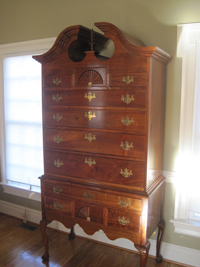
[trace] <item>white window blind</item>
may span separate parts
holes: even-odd
[[[192,171],[189,178],[189,185],[190,185],[188,194],[187,215],[188,219],[191,220],[199,220],[200,222],[200,196],[199,192],[200,184],[200,174],[199,170],[200,158],[200,38],[197,38],[196,64],[195,86],[194,103],[194,109],[193,126],[192,149],[190,159],[190,168]]]
[[[177,154],[176,169],[176,192],[174,216],[170,221],[174,224],[176,233],[194,236],[200,238],[200,196],[199,192],[200,182],[200,174],[199,170],[200,160],[200,23],[193,23],[189,24],[178,24],[177,37],[178,44],[177,51],[177,56],[181,58],[182,66],[181,100],[180,121],[179,150]]]
[[[30,188],[30,186],[39,186],[40,184],[38,177],[43,174],[43,155],[42,132],[41,85],[41,65],[33,59],[31,55],[24,56],[8,57],[4,59],[4,96],[5,118],[5,150],[6,158],[5,163],[6,179],[9,184],[24,186],[25,187]]]

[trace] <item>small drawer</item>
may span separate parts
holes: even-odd
[[[67,89],[67,87],[71,87],[72,85],[72,73],[71,73],[68,71],[65,72],[57,70],[55,70],[50,73],[43,76],[43,89],[46,90],[52,90]]]
[[[57,212],[62,213],[68,216],[71,216],[72,214],[71,201],[65,200],[63,200],[59,198],[55,198],[45,197],[45,208],[49,210],[52,210]]]
[[[75,82],[74,80],[75,86],[76,87],[81,87],[85,88],[85,87],[89,88],[98,87],[103,87],[107,86],[107,68],[106,66],[104,67],[98,67],[88,68],[75,68],[74,72]]]
[[[141,212],[142,202],[142,200],[137,198],[130,198],[122,195],[118,195],[110,194],[102,192],[97,192],[89,188],[81,186],[72,186],[72,185],[65,182],[55,181],[53,182],[49,181],[45,181],[44,188],[44,192],[46,196],[49,196],[54,199],[56,198],[60,198],[71,199],[75,201],[79,201],[87,203],[99,204],[105,207],[114,207],[119,210],[120,209],[124,211],[132,211]]]
[[[140,220],[141,216],[137,214],[132,213],[128,213],[120,211],[110,209],[109,211],[108,209],[108,216],[107,225],[112,227],[124,229],[140,233]]]
[[[88,222],[88,223],[93,222],[99,223],[103,224],[103,208],[101,207],[96,206],[88,204],[89,203],[82,203],[76,202],[75,205],[75,217],[80,218]]]
[[[123,72],[125,73],[119,72],[121,73],[116,72],[112,74],[111,77],[110,85],[113,86],[122,87],[129,87],[129,86],[133,87],[137,86],[142,87],[147,86],[148,83],[146,82],[148,81],[147,77],[147,73],[137,73]]]

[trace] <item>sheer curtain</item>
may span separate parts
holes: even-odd
[[[31,54],[26,56],[9,57],[4,59],[4,92],[5,114],[5,121],[6,173],[6,178],[8,183],[22,186],[29,189],[32,186],[39,186],[40,184],[38,177],[43,174],[43,154],[42,131],[41,84],[41,67],[39,63],[32,59]]]

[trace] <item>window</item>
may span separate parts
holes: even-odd
[[[179,148],[179,152],[177,162],[177,174],[176,191],[175,210],[174,219],[170,221],[173,222],[175,227],[175,232],[193,236],[200,237],[200,194],[199,196],[200,178],[199,166],[200,160],[200,23],[196,23],[192,24],[186,24],[178,25],[178,44],[177,55],[182,58],[182,89],[181,102],[180,125]]]
[[[41,101],[42,97],[41,92],[41,65],[31,57],[34,54],[38,54],[46,52],[53,45],[55,38],[39,40],[6,45],[0,45],[0,58],[1,62],[0,69],[0,79],[2,82],[0,85],[0,142],[1,183],[4,188],[4,192],[7,193],[27,197],[27,191],[40,192],[40,183],[38,177],[43,174],[43,155],[42,132],[42,108]],[[39,200],[39,197],[35,197],[35,200]]]
[[[5,123],[5,167],[6,179],[9,184],[14,184],[29,189],[29,187],[40,186],[38,178],[43,172],[43,156],[42,133],[41,84],[41,65],[33,59],[30,54],[25,56],[7,57],[5,58],[3,67],[4,71],[4,101]]]

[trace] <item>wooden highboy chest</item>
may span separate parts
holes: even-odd
[[[104,22],[95,24],[104,34],[99,33],[82,26],[76,26],[68,27],[60,33],[51,49],[44,54],[32,57],[42,64],[43,137],[44,149],[44,174],[41,178],[42,220],[40,224],[45,244],[45,253],[42,259],[49,260],[47,231],[45,226],[53,220],[57,220],[71,230],[69,237],[74,238],[74,226],[77,222],[89,236],[101,228],[109,239],[126,238],[132,241],[140,252],[141,258],[140,266],[145,267],[150,246],[148,240],[158,225],[157,248],[156,260],[161,262],[160,247],[164,226],[162,218],[162,210],[164,179],[162,175],[163,137],[164,123],[166,65],[171,56],[157,47],[145,47],[142,42],[121,31],[114,25]],[[114,45],[114,54],[109,58],[103,55],[105,48],[111,40]]]

